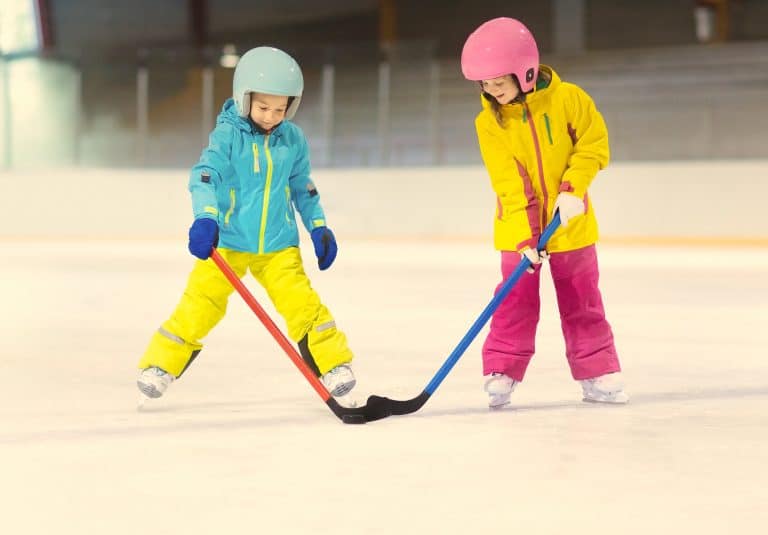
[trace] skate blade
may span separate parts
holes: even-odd
[[[334,396],[334,398],[339,405],[346,408],[358,408],[358,401],[350,394],[349,393],[339,396]]]
[[[152,398],[150,398],[142,393],[138,396],[136,407],[137,412],[141,412],[145,409],[147,405],[147,401],[148,401]]]
[[[594,404],[611,405],[624,405],[629,402],[629,398],[626,394],[622,396],[610,399],[609,398],[599,399],[591,398],[587,397],[583,397],[582,401],[588,403]]]

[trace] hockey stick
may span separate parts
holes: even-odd
[[[358,424],[385,418],[393,414],[389,409],[388,399],[376,396],[369,397],[367,404],[361,407],[350,408],[341,406],[331,395],[319,379],[313,372],[294,347],[256,300],[218,251],[214,247],[211,252],[211,258],[247,304],[261,321],[273,337],[323,400],[337,417],[345,423],[352,424]]]
[[[428,384],[422,393],[416,397],[408,400],[393,400],[385,397],[373,396],[369,397],[368,404],[373,404],[378,407],[386,407],[390,415],[404,415],[418,411],[427,401],[445,378],[514,286],[532,264],[526,256],[522,254],[522,259],[512,273],[504,282],[497,293],[485,308],[447,359]],[[546,244],[560,225],[560,214],[556,212],[551,222],[547,225],[538,242],[538,250],[543,250]]]

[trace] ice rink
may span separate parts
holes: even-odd
[[[166,318],[179,298],[193,260],[179,241],[4,241],[0,269],[1,314],[0,361],[5,402],[0,407],[0,526],[8,534],[203,534],[226,533],[325,534],[687,534],[758,533],[768,524],[766,481],[768,474],[768,352],[765,345],[768,316],[768,249],[599,247],[605,306],[616,337],[631,400],[625,407],[586,405],[568,371],[551,281],[545,273],[537,354],[509,409],[489,413],[482,387],[480,348],[485,329],[419,413],[356,426],[343,425],[332,414],[237,295],[233,294],[228,315],[206,340],[206,348],[182,379],[142,413],[136,411],[135,365],[154,329]],[[357,397],[375,393],[405,400],[421,392],[489,300],[499,277],[498,259],[490,244],[480,241],[354,240],[342,242],[336,265],[319,273],[305,249],[309,275],[356,352]],[[261,289],[249,278],[248,285],[270,314],[275,314]]]

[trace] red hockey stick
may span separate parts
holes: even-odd
[[[263,309],[218,251],[214,248],[211,253],[211,258],[267,329],[280,346],[312,386],[321,398],[337,416],[345,423],[351,424],[364,423],[388,417],[392,414],[388,404],[385,399],[377,396],[371,396],[365,406],[352,408],[341,406],[331,395],[319,379],[308,366],[292,344]]]

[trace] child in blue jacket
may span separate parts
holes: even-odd
[[[234,74],[233,98],[226,101],[200,160],[192,169],[189,186],[195,218],[189,232],[189,251],[198,258],[180,302],[169,319],[157,330],[139,364],[140,372],[137,384],[144,397],[157,398],[183,373],[202,348],[201,340],[225,315],[228,298],[234,289],[209,257],[214,246],[241,278],[248,270],[263,285],[277,310],[287,322],[288,337],[297,342],[301,355],[334,397],[347,404],[351,402],[347,395],[356,383],[349,363],[353,357],[344,334],[337,328],[334,319],[311,286],[300,257],[296,210],[305,228],[310,232],[320,270],[326,270],[336,258],[337,246],[334,235],[327,226],[318,191],[310,177],[310,166],[307,142],[301,129],[290,121],[299,106],[303,89],[303,77],[300,67],[291,56],[276,48],[258,47],[247,52],[239,61]]]

